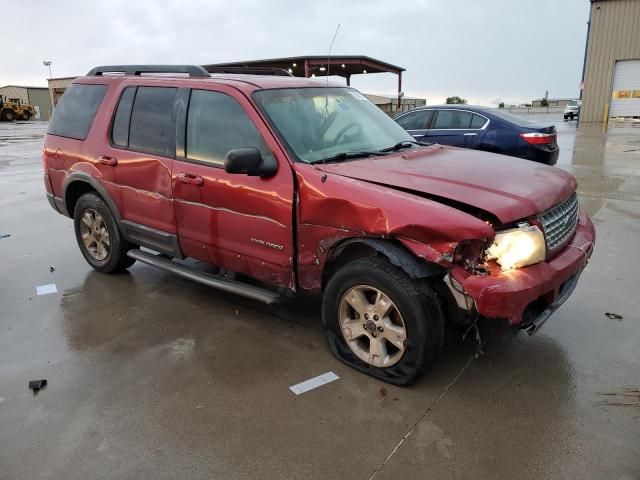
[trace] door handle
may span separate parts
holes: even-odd
[[[102,155],[98,157],[98,163],[102,164],[103,165],[115,167],[118,163],[118,162],[117,158],[103,155]]]
[[[477,133],[464,133],[464,136],[477,136]]]
[[[204,184],[204,180],[202,176],[195,175],[186,173],[181,173],[178,175],[178,179],[181,183],[194,185],[198,186],[202,186]]]

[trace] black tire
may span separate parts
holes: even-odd
[[[126,255],[128,251],[137,247],[128,242],[123,238],[112,213],[107,205],[101,197],[94,193],[87,193],[79,198],[76,204],[74,212],[74,228],[77,242],[80,249],[87,262],[96,270],[106,273],[116,273],[124,271],[136,261]],[[108,241],[109,245],[108,252],[105,257],[101,259],[94,256],[84,242],[82,238],[83,219],[84,215],[95,216],[92,212],[96,212],[101,216],[102,224],[108,233]]]
[[[5,109],[2,115],[2,118],[6,121],[10,122],[14,120],[15,118],[15,116],[13,110],[7,109],[6,111]]]
[[[426,283],[419,283],[413,280],[399,268],[391,264],[386,258],[371,257],[353,261],[341,267],[330,279],[325,289],[322,302],[322,317],[323,325],[330,349],[339,360],[356,369],[390,383],[398,385],[409,385],[431,366],[441,350],[444,334],[444,319],[434,292]],[[391,299],[402,317],[406,333],[404,352],[396,364],[386,367],[376,366],[359,358],[348,345],[342,333],[339,321],[340,304],[346,292],[353,287],[363,285],[370,286],[381,291]]]
[[[569,116],[568,115],[564,115],[564,120],[568,120]]]
[[[28,112],[23,112],[22,116],[22,120],[27,121],[29,121],[31,118],[31,114]]]

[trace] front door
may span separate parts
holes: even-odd
[[[178,113],[186,127],[183,139],[178,133],[177,157],[172,170],[173,197],[180,245],[185,255],[277,285],[293,287],[293,182],[292,170],[284,154],[250,102],[234,88],[218,85],[215,90],[191,90],[187,108]],[[242,174],[230,174],[224,171],[224,160],[228,151],[244,147],[257,147],[263,156],[272,155],[278,163],[278,172],[271,178],[252,177]]]

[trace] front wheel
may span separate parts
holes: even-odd
[[[29,121],[31,118],[31,114],[28,112],[24,112],[22,115],[22,120],[27,121]]]
[[[89,193],[81,196],[75,207],[74,214],[74,226],[77,242],[83,255],[88,263],[96,270],[107,273],[122,272],[136,261],[127,256],[127,252],[135,246],[126,241],[122,236],[113,215],[102,198],[95,193]]]
[[[14,120],[15,116],[13,111],[9,109],[6,109],[2,114],[2,118],[6,121],[10,122]]]
[[[418,284],[386,259],[374,257],[357,260],[345,265],[332,276],[325,289],[322,305],[323,326],[331,349],[338,359],[359,370],[393,384],[404,385],[411,383],[430,367],[439,353],[443,338],[443,317],[434,293],[426,284]]]

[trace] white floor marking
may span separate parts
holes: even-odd
[[[57,288],[55,284],[49,284],[45,285],[37,286],[36,289],[37,295],[44,295],[53,293],[57,293]]]
[[[289,387],[291,391],[297,395],[299,395],[308,391],[316,388],[341,378],[334,373],[334,372],[330,371],[323,374],[300,383]]]

